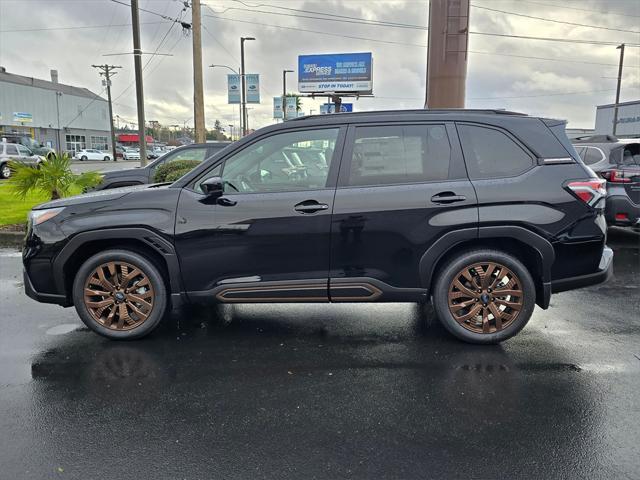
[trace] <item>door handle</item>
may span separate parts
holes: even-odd
[[[329,208],[327,204],[321,204],[314,200],[310,200],[299,203],[294,206],[294,210],[303,214],[310,213],[314,213],[322,210],[326,210]]]
[[[466,197],[462,195],[456,195],[454,192],[449,191],[445,192],[442,192],[431,197],[431,202],[438,204],[449,204],[464,201],[466,200]]]

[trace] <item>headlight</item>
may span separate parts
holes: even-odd
[[[32,210],[30,213],[30,219],[33,225],[38,225],[56,216],[61,213],[64,209],[64,207],[57,207],[59,208],[54,208],[38,210]]]

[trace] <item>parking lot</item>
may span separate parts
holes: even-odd
[[[73,310],[36,303],[23,294],[19,252],[5,249],[0,252],[0,300],[2,304],[0,346],[0,462],[3,478],[191,478],[637,478],[640,471],[640,256],[640,234],[613,229],[608,243],[615,249],[615,276],[605,285],[554,295],[549,311],[538,310],[522,333],[500,346],[472,346],[456,341],[414,304],[338,305],[260,305],[224,307],[211,314],[186,309],[174,313],[159,330],[143,341],[115,343],[84,329]]]

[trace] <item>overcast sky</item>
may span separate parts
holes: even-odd
[[[258,40],[245,44],[247,73],[260,73],[262,104],[250,106],[250,128],[272,124],[272,97],[281,94],[282,69],[296,69],[298,54],[372,51],[374,59],[374,97],[355,101],[356,111],[397,108],[420,108],[424,105],[427,31],[416,29],[320,20],[316,13],[302,13],[293,9],[420,26],[428,25],[428,0],[386,0],[242,0],[207,0],[203,5],[203,44],[206,126],[211,127],[217,118],[225,125],[238,122],[238,107],[226,104],[226,70],[206,68],[210,63],[226,64],[236,69],[239,64],[239,36],[254,36]],[[593,128],[596,105],[614,102],[619,51],[613,46],[540,41],[471,34],[470,39],[466,106],[470,108],[503,108],[569,120],[569,127]],[[109,62],[123,67],[113,81],[114,112],[125,121],[136,121],[132,55],[102,57],[106,54],[132,51],[130,8],[109,0],[0,0],[0,64],[12,73],[48,79],[50,69],[58,69],[61,82],[90,89],[102,95],[101,81],[91,64]],[[640,44],[640,28],[640,0],[471,0],[470,31],[480,32]],[[179,26],[150,13],[141,12],[142,51],[166,53],[173,56],[145,56],[144,82],[146,118],[166,124],[193,124],[191,39]],[[621,101],[640,99],[640,48],[626,48]],[[190,22],[191,14],[179,0],[139,0],[141,8]],[[554,20],[605,27],[611,30],[563,24],[486,10],[472,5]],[[302,110],[318,112],[319,102],[304,98]],[[296,90],[296,74],[289,74],[290,91]],[[519,57],[543,57],[551,60]]]

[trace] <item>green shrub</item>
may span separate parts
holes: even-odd
[[[184,168],[186,169],[171,171],[165,178],[165,182],[174,182],[178,179],[180,178],[191,170],[191,168]]]
[[[200,164],[202,162],[195,160],[177,160],[158,167],[154,175],[154,182],[159,183],[173,181],[180,177]],[[173,180],[167,177],[174,172],[183,172],[176,177],[172,176]]]

